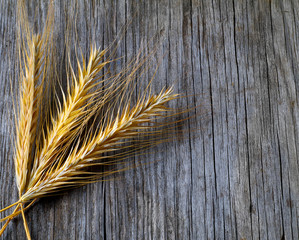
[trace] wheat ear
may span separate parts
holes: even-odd
[[[74,84],[72,93],[67,93],[66,97],[63,93],[63,104],[62,108],[59,104],[58,115],[56,118],[52,117],[52,125],[51,129],[47,129],[48,135],[44,139],[44,143],[41,149],[37,149],[37,153],[35,157],[31,179],[35,174],[35,172],[41,163],[53,158],[56,154],[58,149],[72,136],[69,131],[79,126],[83,120],[86,113],[83,109],[86,107],[86,103],[92,96],[92,94],[89,94],[89,90],[96,84],[94,81],[96,76],[102,69],[107,63],[107,62],[100,63],[105,52],[106,51],[100,51],[97,49],[92,49],[87,67],[82,68],[78,67],[79,76],[77,81],[74,77]]]
[[[37,122],[40,104],[38,104],[42,89],[42,85],[37,86],[39,78],[42,73],[41,67],[42,65],[42,49],[41,51],[42,43],[39,35],[33,35],[32,39],[28,38],[28,50],[25,54],[25,64],[22,79],[22,84],[20,88],[20,95],[19,116],[17,124],[17,128],[15,160],[16,181],[19,191],[19,195],[21,196],[27,185],[31,167],[33,146],[35,139],[37,127]],[[24,226],[26,227],[27,223],[24,216]],[[29,236],[28,228],[26,228],[26,235]],[[21,204],[21,206],[23,215],[23,209]]]
[[[27,17],[26,12],[25,2],[21,0],[18,3],[17,12],[20,17],[18,24],[18,33],[17,31],[18,40],[21,40],[19,47],[20,67],[21,72],[20,79],[20,85],[19,98],[20,98],[18,114],[18,119],[16,119],[16,132],[14,160],[15,164],[16,180],[20,198],[26,187],[30,177],[32,161],[34,156],[33,154],[36,138],[38,134],[38,122],[41,105],[42,95],[48,62],[48,58],[45,54],[51,45],[49,39],[54,18],[52,5],[49,9],[48,16],[44,33],[42,36],[32,34]],[[26,219],[24,213],[24,203],[18,201],[15,211],[5,219],[8,219],[0,231],[0,235],[1,235],[11,219],[17,214],[22,214],[27,239],[31,239]]]
[[[29,170],[31,167],[31,160],[30,156],[35,138],[37,126],[37,122],[39,111],[39,107],[38,100],[40,96],[42,86],[36,87],[39,77],[41,73],[41,66],[42,62],[41,59],[42,55],[41,46],[41,40],[39,35],[34,35],[29,43],[28,42],[29,48],[28,53],[26,53],[26,59],[25,70],[22,79],[22,85],[20,89],[20,97],[19,116],[17,130],[15,161],[15,166],[17,183],[19,190],[19,194],[21,195],[25,188],[28,180]]]
[[[105,157],[103,153],[115,150],[118,143],[127,138],[138,135],[138,129],[144,129],[144,124],[151,122],[153,117],[162,116],[166,110],[165,105],[167,102],[177,97],[177,95],[173,94],[171,88],[156,95],[149,96],[147,99],[143,98],[131,109],[127,106],[121,115],[117,115],[114,120],[111,119],[106,127],[101,129],[97,135],[89,139],[88,141],[84,140],[82,145],[77,144],[77,145],[67,157],[65,161],[61,161],[56,164],[45,172],[45,166],[41,164],[34,179],[33,178],[27,190],[20,199],[23,202],[29,202],[35,199],[43,197],[47,195],[55,193],[64,188],[68,188],[84,184],[115,172],[115,171],[99,173],[91,173],[87,171],[87,167],[91,166],[96,162],[99,164],[107,165],[107,162],[101,162]]]

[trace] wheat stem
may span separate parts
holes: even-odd
[[[20,200],[6,207],[1,209],[0,212],[2,212],[13,207],[14,206],[20,203]]]
[[[23,221],[26,234],[28,240],[31,240],[31,238],[29,229],[25,216],[24,212],[23,203],[19,204],[21,205],[21,210]]]
[[[3,226],[0,231],[0,236],[1,236],[11,220],[13,219],[13,217],[9,217],[6,222]],[[16,211],[20,208],[19,203],[18,205],[15,209],[14,211],[10,216],[14,214],[15,212],[16,214]]]
[[[20,211],[14,212],[8,216],[4,217],[5,218],[0,219],[0,222],[2,222],[11,218],[13,219],[14,218],[20,214],[21,214],[21,209]],[[33,201],[24,208],[24,212],[25,211],[33,205],[37,200],[38,199],[34,199]],[[20,204],[20,203],[21,202],[17,203]]]

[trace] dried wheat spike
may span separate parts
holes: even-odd
[[[88,91],[96,85],[95,81],[95,77],[108,62],[100,62],[105,52],[106,51],[100,51],[92,48],[88,65],[82,69],[79,64],[78,70],[79,74],[78,81],[74,76],[74,85],[72,91],[67,93],[67,97],[63,93],[63,104],[58,107],[58,115],[56,118],[52,117],[52,126],[47,129],[48,134],[44,138],[44,144],[38,151],[36,155],[31,178],[34,176],[35,172],[39,165],[54,158],[56,155],[59,148],[72,137],[71,130],[73,130],[80,126],[86,115],[84,108],[86,108],[88,100],[92,98],[93,94]]]
[[[31,168],[30,163],[31,165],[30,153],[32,150],[33,142],[35,141],[35,137],[37,125],[37,121],[39,110],[39,104],[37,104],[39,97],[40,99],[41,86],[36,87],[39,77],[41,73],[42,56],[41,45],[41,40],[39,35],[35,35],[29,43],[29,49],[26,55],[26,61],[24,74],[22,78],[22,85],[20,88],[20,100],[18,124],[17,129],[15,161],[15,166],[17,183],[19,190],[19,194],[21,195],[25,188],[27,183],[28,171]]]
[[[162,116],[167,110],[164,105],[178,96],[173,94],[171,89],[162,91],[157,95],[152,95],[147,98],[140,99],[136,105],[130,109],[128,104],[121,115],[117,115],[115,119],[110,119],[108,124],[100,129],[98,134],[88,140],[84,139],[78,144],[74,148],[69,154],[64,161],[59,161],[49,169],[42,163],[37,170],[35,178],[31,179],[27,190],[20,200],[24,202],[29,202],[37,198],[40,198],[56,192],[64,188],[74,187],[80,185],[85,184],[113,173],[115,171],[95,172],[92,173],[87,171],[88,166],[92,166],[96,163],[106,165],[110,163],[106,161],[100,161],[106,158],[103,154],[109,152],[121,149],[121,142],[126,139],[139,134],[138,130],[143,129],[147,126],[143,125],[152,121],[153,117]],[[110,164],[115,164],[112,160]]]

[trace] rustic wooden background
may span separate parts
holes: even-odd
[[[118,49],[118,56],[125,56],[123,62],[136,54],[143,41],[151,44],[158,38],[162,45],[154,58],[163,59],[154,83],[156,89],[175,83],[176,92],[192,95],[172,104],[178,107],[189,107],[202,104],[206,106],[203,115],[198,108],[195,116],[184,125],[185,137],[156,147],[154,154],[144,156],[151,164],[120,174],[120,180],[101,182],[68,192],[62,196],[42,200],[26,213],[33,239],[299,239],[299,41],[299,0],[153,0],[149,1],[127,0],[103,0],[61,1],[55,0],[57,51],[63,52],[65,34],[64,29],[68,22],[76,22],[79,45],[85,53],[93,41],[106,47],[127,23],[133,19]],[[16,92],[17,80],[15,57],[16,45],[16,0],[0,0],[0,11],[0,209],[17,200],[17,192],[12,155],[13,146],[10,141],[13,129],[9,119],[13,117],[10,79]],[[48,6],[47,0],[39,1],[30,1],[28,6],[34,29],[38,31],[44,24]],[[25,239],[22,218],[16,218],[7,228],[1,239]],[[70,14],[75,9],[76,16]]]

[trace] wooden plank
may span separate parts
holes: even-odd
[[[75,23],[70,39],[76,39],[86,57],[91,43],[106,47],[121,31],[121,27],[128,24],[126,35],[121,39],[116,55],[124,57],[114,66],[117,71],[143,46],[154,47],[155,41],[160,40],[161,46],[152,59],[161,63],[155,78],[153,89],[157,91],[163,87],[175,84],[175,91],[189,96],[173,102],[171,106],[178,108],[186,108],[201,104],[204,106],[195,110],[197,115],[183,124],[184,138],[177,136],[173,141],[154,147],[154,153],[148,153],[141,157],[150,164],[116,175],[120,180],[101,182],[70,191],[61,196],[42,199],[29,210],[26,214],[33,239],[299,239],[299,107],[299,2],[295,0],[276,0],[268,1],[214,0],[210,1],[190,0],[161,0],[157,1],[113,0],[55,1],[55,22],[56,49],[59,63],[64,57],[65,27]],[[13,119],[13,97],[10,88],[17,93],[16,29],[16,0],[3,0],[0,4],[0,187],[0,209],[17,200],[11,138],[14,134]],[[28,2],[30,19],[36,32],[41,30],[46,19],[48,0]],[[26,239],[22,218],[12,221],[0,239]],[[145,86],[154,72],[152,67],[138,85]],[[136,156],[132,159],[137,162],[140,157]],[[62,78],[66,73],[58,72]]]

